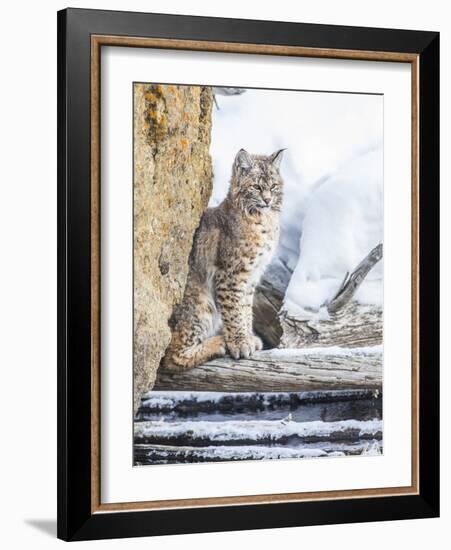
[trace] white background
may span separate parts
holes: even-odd
[[[21,2],[4,6],[2,12],[2,76],[0,114],[2,142],[0,220],[2,262],[0,293],[2,386],[1,391],[2,446],[0,470],[1,542],[5,548],[52,548],[63,543],[55,540],[56,492],[56,10],[65,7],[64,3],[50,0],[45,3]],[[267,549],[284,545],[337,549],[398,547],[423,548],[432,544],[443,547],[439,537],[449,537],[451,513],[449,462],[450,450],[450,402],[446,390],[451,382],[449,370],[450,356],[449,349],[443,349],[442,405],[442,519],[304,528],[149,539],[85,543],[83,547],[102,546],[120,548],[179,548],[196,549],[256,546]],[[450,98],[451,32],[446,3],[439,0],[402,2],[383,0],[371,5],[357,0],[324,0],[320,3],[300,3],[284,0],[255,3],[230,0],[226,3],[155,0],[151,2],[121,1],[73,2],[71,6],[267,19],[321,23],[437,30],[442,32],[442,99]],[[451,217],[444,215],[450,204],[450,127],[449,101],[442,101],[442,281],[450,280]],[[445,343],[451,329],[449,316],[450,298],[449,285],[441,291],[442,313],[442,336]]]
[[[410,276],[411,225],[410,208],[399,209],[399,205],[410,203],[411,191],[410,155],[411,151],[411,73],[409,65],[343,60],[282,58],[274,56],[250,56],[196,52],[168,52],[131,48],[107,48],[102,54],[101,172],[102,176],[102,305],[101,358],[101,502],[106,503],[221,496],[405,486],[410,484],[411,474],[410,373],[411,369]],[[376,457],[344,457],[338,460],[267,460],[224,464],[168,465],[156,467],[131,467],[132,422],[129,415],[132,405],[132,311],[133,284],[132,175],[132,118],[131,89],[133,80],[144,82],[150,76],[157,82],[182,82],[244,86],[261,86],[305,89],[384,93],[383,121],[384,131],[383,159],[384,165],[384,263],[386,271],[384,281],[384,454]],[[333,94],[322,94],[324,107]],[[340,138],[346,141],[346,130]],[[304,92],[294,92],[300,97]]]

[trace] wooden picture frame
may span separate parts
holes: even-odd
[[[78,540],[249,529],[414,518],[437,517],[439,511],[439,217],[439,34],[432,32],[364,28],[76,9],[67,9],[58,13],[58,537],[67,540]],[[305,493],[294,493],[134,503],[101,504],[100,499],[100,346],[100,70],[100,50],[104,46],[157,48],[357,60],[408,62],[412,68],[412,358],[412,482],[410,487]]]

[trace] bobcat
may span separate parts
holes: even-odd
[[[267,156],[250,154],[242,148],[235,157],[230,187],[227,196],[219,206],[206,209],[195,235],[189,261],[189,271],[183,300],[176,309],[171,320],[173,328],[172,338],[163,361],[164,368],[180,370],[197,366],[213,358],[225,355],[227,350],[234,359],[250,357],[254,351],[262,349],[262,341],[253,332],[253,320],[252,311],[254,290],[271,259],[279,237],[279,213],[282,205],[283,181],[279,171],[284,149]]]

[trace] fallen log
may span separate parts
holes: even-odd
[[[221,392],[223,393],[196,391],[160,391],[152,390],[143,396],[139,411],[143,413],[152,413],[175,412],[183,414],[206,412],[217,412],[256,411],[269,410],[286,407],[297,408],[304,405],[341,403],[372,400],[381,398],[380,390],[360,389],[353,390],[341,390],[292,392]]]
[[[355,442],[365,440],[382,440],[382,420],[363,421],[351,420],[345,420],[334,422],[313,421],[309,422],[293,422],[289,416],[283,420],[271,421],[190,421],[170,422],[160,421],[138,422],[134,423],[134,444],[154,444],[200,446],[232,446],[255,445],[294,445],[327,442]]]
[[[236,392],[296,392],[320,390],[375,389],[381,390],[382,384],[382,350],[380,345],[368,348],[345,349],[341,348],[328,348],[297,350],[278,349],[256,352],[252,358],[236,360],[228,357],[213,360],[196,368],[178,372],[159,369],[154,390],[178,390]]]
[[[329,315],[328,319],[315,318],[303,319],[291,317],[282,312],[280,316],[280,322],[283,332],[280,343],[280,347],[294,348],[298,347],[305,348],[323,346],[342,346],[351,347],[374,346],[382,344],[383,336],[383,313],[380,307],[359,304],[355,302],[350,302],[334,313]]]
[[[382,396],[378,390],[348,390],[346,391],[309,392],[270,392],[264,393],[214,392],[152,391],[145,395],[135,416],[135,421],[156,421],[164,419],[166,421],[197,420],[247,420],[252,419],[279,420],[291,413],[294,421],[299,422],[322,420],[327,422],[350,419],[363,420],[382,419]]]
[[[349,456],[367,454],[381,454],[382,448],[382,441],[375,440],[371,442],[367,441],[351,444],[338,443],[332,444],[326,443],[322,448],[305,446],[301,447],[267,446],[254,445],[248,446],[207,446],[203,447],[139,444],[134,445],[134,460],[136,465],[143,464],[165,464],[184,463],[215,462],[229,460],[233,461],[293,458],[314,458],[338,456]]]
[[[382,307],[363,305],[353,300],[354,295],[370,271],[381,260],[383,253],[383,245],[379,244],[366,256],[350,274],[346,273],[343,281],[333,298],[322,306],[327,312],[327,316],[310,314],[304,318],[295,317],[282,309],[285,293],[292,275],[291,270],[280,260],[270,265],[257,288],[254,296],[253,313],[254,319],[253,323],[255,332],[262,338],[266,348],[283,347],[287,348],[327,346],[346,346],[350,347],[371,346],[381,344],[383,335],[383,314]]]

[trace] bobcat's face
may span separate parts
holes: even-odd
[[[251,155],[242,149],[237,154],[234,165],[231,192],[234,199],[238,201],[242,209],[251,214],[261,213],[269,209],[271,210],[280,211],[282,205],[283,189],[283,181],[280,175],[279,169],[283,153],[282,149],[268,156],[258,155]]]

